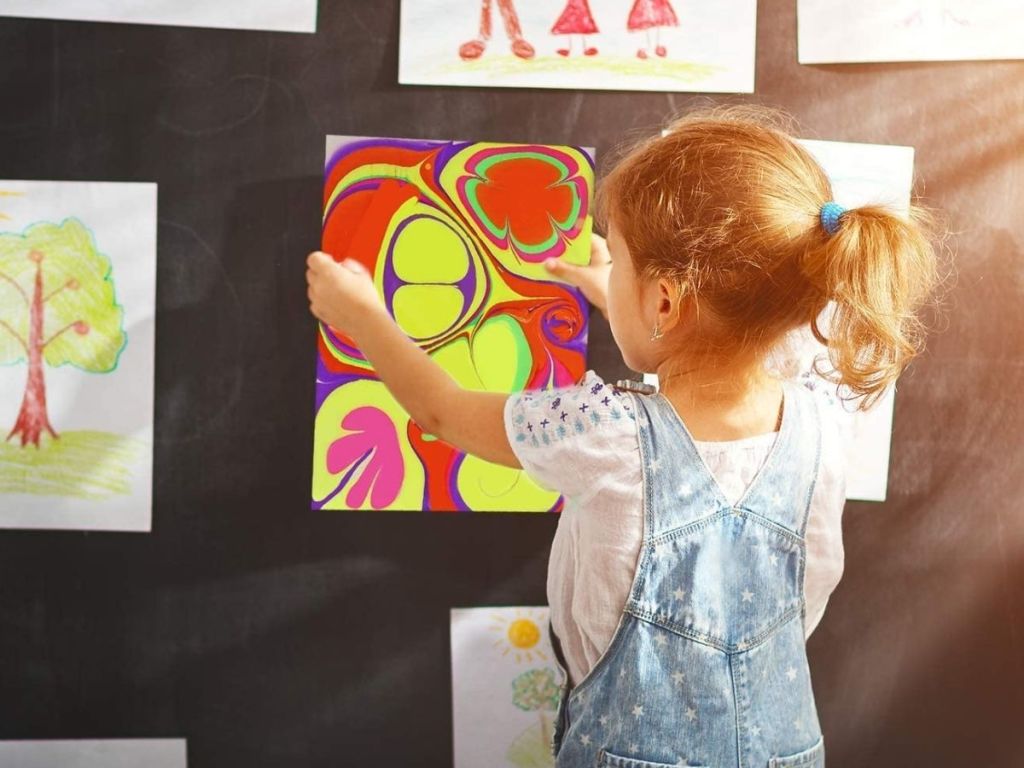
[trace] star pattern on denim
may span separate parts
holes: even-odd
[[[766,483],[744,497],[751,502],[744,510],[726,506],[705,477],[684,462],[677,462],[669,448],[658,450],[667,440],[652,441],[658,421],[647,422],[637,415],[646,484],[659,484],[651,498],[660,499],[667,520],[655,532],[660,538],[643,540],[654,579],[647,588],[628,595],[628,610],[637,618],[636,651],[652,661],[658,677],[644,678],[646,666],[620,659],[618,680],[606,679],[607,687],[621,691],[609,718],[595,696],[595,712],[587,713],[585,746],[613,746],[622,736],[646,739],[628,746],[632,759],[640,761],[641,743],[646,751],[659,748],[647,735],[658,730],[664,702],[655,695],[665,695],[676,718],[671,728],[696,734],[717,720],[719,712],[704,695],[704,675],[688,656],[684,664],[676,651],[689,638],[666,628],[681,623],[717,641],[722,651],[746,662],[754,689],[769,689],[791,701],[788,715],[797,719],[762,719],[754,708],[744,730],[754,750],[770,750],[780,740],[803,740],[809,732],[817,733],[813,710],[803,703],[804,660],[792,656],[787,646],[761,645],[763,625],[770,621],[775,607],[791,616],[799,609],[800,585],[791,583],[800,570],[791,567],[802,554],[803,530],[792,530],[799,491],[798,471],[780,482]],[[689,557],[694,548],[674,531],[698,519],[712,535],[733,536],[737,561],[744,564],[715,593],[701,581],[701,589],[688,592],[701,570],[688,563],[676,566],[671,559]],[[547,414],[557,427],[562,412],[571,422],[582,422],[588,427],[591,412],[606,418],[605,408],[624,405],[610,388],[594,402],[565,398],[559,409]],[[679,745],[659,759],[681,766],[706,762],[703,755],[679,755]],[[794,535],[786,538],[759,524],[759,517],[791,530]],[[540,439],[543,413],[528,414]],[[644,694],[646,705],[634,698]],[[660,680],[661,694],[652,685]],[[739,637],[759,638],[756,643]],[[729,519],[730,510],[740,517]],[[617,729],[625,724],[626,735]]]

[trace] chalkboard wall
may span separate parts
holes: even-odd
[[[766,103],[790,110],[812,138],[914,145],[924,199],[947,212],[957,273],[946,300],[944,327],[898,385],[888,502],[846,505],[847,572],[809,646],[830,766],[1024,766],[1024,407],[1024,62],[819,66],[797,65],[795,0],[760,0],[756,94],[745,98],[671,94],[408,87],[397,85],[398,0],[321,0],[319,32],[309,35],[0,19],[0,178],[159,182],[159,226],[154,526],[152,534],[0,531],[0,738],[186,737],[191,768],[371,765],[446,766],[451,762],[448,614],[450,606],[543,604],[547,554],[557,519],[547,516],[312,513],[310,505],[315,324],[306,309],[303,260],[318,243],[325,133],[568,143],[595,147],[605,157],[626,137],[655,131],[672,115],[708,101]],[[590,366],[606,377],[627,376],[603,319],[593,315]]]

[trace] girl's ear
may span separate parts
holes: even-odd
[[[657,318],[659,327],[665,332],[669,332],[678,325],[682,324],[687,316],[689,307],[691,303],[689,294],[685,289],[685,285],[680,281],[661,277],[658,281],[658,301]]]

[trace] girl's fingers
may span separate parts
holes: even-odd
[[[307,263],[310,269],[314,271],[321,271],[329,268],[336,263],[331,256],[321,251],[314,251],[308,256]]]
[[[346,267],[352,272],[366,275],[370,274],[368,269],[360,262],[351,258],[346,258],[341,264]]]
[[[586,273],[587,267],[552,258],[545,261],[545,265],[548,270],[573,285],[580,286],[582,282],[586,281]]]
[[[611,259],[606,240],[601,236],[594,234],[591,241],[590,262],[591,265],[599,265],[611,263]]]

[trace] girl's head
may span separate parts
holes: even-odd
[[[612,262],[608,310],[612,331],[629,367],[641,371],[717,370],[724,378],[758,369],[791,331],[807,325],[828,348],[833,378],[868,406],[919,351],[923,329],[916,313],[936,284],[937,266],[923,211],[914,206],[908,219],[876,205],[845,211],[834,234],[828,234],[819,216],[823,205],[833,199],[830,181],[814,158],[779,126],[778,114],[761,109],[732,107],[689,115],[673,123],[665,135],[641,142],[618,163],[602,183],[598,212],[606,222]],[[819,328],[818,319],[831,301],[835,303],[828,327]]]

